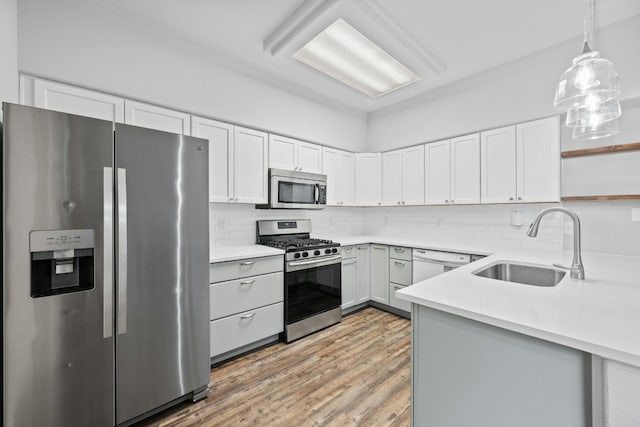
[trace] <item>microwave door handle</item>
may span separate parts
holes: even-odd
[[[315,204],[319,204],[319,197],[320,193],[319,189],[320,185],[319,184],[315,184],[315,189],[314,187],[315,195]]]

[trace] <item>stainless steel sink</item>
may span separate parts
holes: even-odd
[[[551,287],[557,285],[562,279],[567,272],[548,267],[518,264],[509,262],[499,262],[472,273],[476,276],[499,280],[535,286]]]

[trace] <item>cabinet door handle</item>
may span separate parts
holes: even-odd
[[[246,262],[241,262],[240,265],[243,266],[249,266],[254,264],[254,262],[252,261],[244,261]]]
[[[402,266],[403,268],[405,264],[399,261],[394,261],[395,265]]]
[[[510,197],[509,200],[512,201],[515,199],[512,197]]]
[[[243,285],[251,285],[256,281],[254,280],[247,280],[249,281],[244,281],[240,282],[241,287]]]
[[[358,250],[365,250],[368,248],[366,247],[358,247]]]
[[[516,199],[521,200],[522,200],[522,197],[519,197]]]
[[[399,201],[397,201],[397,204],[399,205],[402,203]]]
[[[445,204],[446,202],[448,205],[449,201],[450,200],[445,200]]]
[[[232,201],[234,200],[233,197],[231,197],[227,200]]]
[[[254,312],[240,316],[240,319],[248,319],[254,317],[256,313]]]
[[[405,201],[402,201],[403,206],[405,203]]]

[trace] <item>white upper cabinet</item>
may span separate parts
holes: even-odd
[[[448,204],[451,198],[450,194],[451,180],[451,163],[450,140],[445,140],[427,144],[424,145],[425,164],[425,204]]]
[[[322,173],[327,176],[327,205],[333,206],[338,205],[337,194],[336,190],[337,186],[337,178],[338,156],[339,150],[327,147],[322,147]]]
[[[322,148],[320,145],[304,142],[299,142],[298,147],[298,170],[306,172],[317,173],[322,173]]]
[[[327,204],[334,206],[346,206],[355,204],[355,155],[352,153],[327,147],[322,148],[323,157],[322,162],[323,168],[322,173],[327,175]]]
[[[124,123],[124,108],[125,102],[123,98],[118,97],[94,91],[40,79],[31,78],[26,76],[21,78],[21,85],[22,103],[40,108],[122,123]]]
[[[233,201],[234,196],[233,179],[233,154],[234,126],[229,124],[208,119],[192,116],[191,121],[192,128],[191,135],[209,140],[209,202],[228,202]]]
[[[357,153],[356,158],[355,199],[355,204],[359,206],[376,206],[381,204],[381,157],[380,153]]]
[[[424,199],[425,195],[424,191],[425,179],[425,165],[424,144],[418,146],[410,147],[402,150],[402,204],[411,205],[422,205],[425,201]]]
[[[419,205],[424,204],[425,167],[424,166],[425,157],[424,150],[424,145],[421,145],[399,150],[383,153],[383,205]]]
[[[516,126],[509,126],[481,133],[481,201],[484,203],[508,203],[516,201]]]
[[[353,153],[342,151],[338,151],[337,168],[336,197],[339,205],[346,205],[347,206],[355,204],[355,154]]]
[[[191,130],[190,121],[190,115],[185,113],[135,101],[125,100],[125,123],[129,124],[178,134],[189,135]]]
[[[318,145],[305,142],[286,137],[270,134],[269,137],[269,167],[283,169],[301,171],[315,173],[322,173],[322,147]]]
[[[402,150],[396,150],[394,151],[386,152],[382,154],[382,173],[383,177],[382,182],[382,204],[387,205],[400,205],[402,201],[403,179],[403,170],[402,165],[403,161]]]
[[[268,152],[267,148],[268,140],[268,134],[260,131],[234,126],[233,172],[234,194],[233,201],[240,203],[267,203],[268,193],[268,188],[267,184],[268,176]]]
[[[467,204],[480,203],[480,144],[479,135],[478,133],[451,139],[451,203],[458,204]]]
[[[559,116],[548,118],[516,125],[517,181],[517,200],[521,202],[535,202],[560,201],[560,139]]]

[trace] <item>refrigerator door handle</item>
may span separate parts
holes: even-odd
[[[127,204],[126,169],[122,168],[117,168],[117,192],[118,214],[118,308],[117,328],[119,335],[126,333],[127,327]]]
[[[104,232],[103,241],[103,256],[104,260],[103,267],[103,338],[110,338],[113,334],[113,219],[113,171],[111,167],[103,167],[103,228]]]

